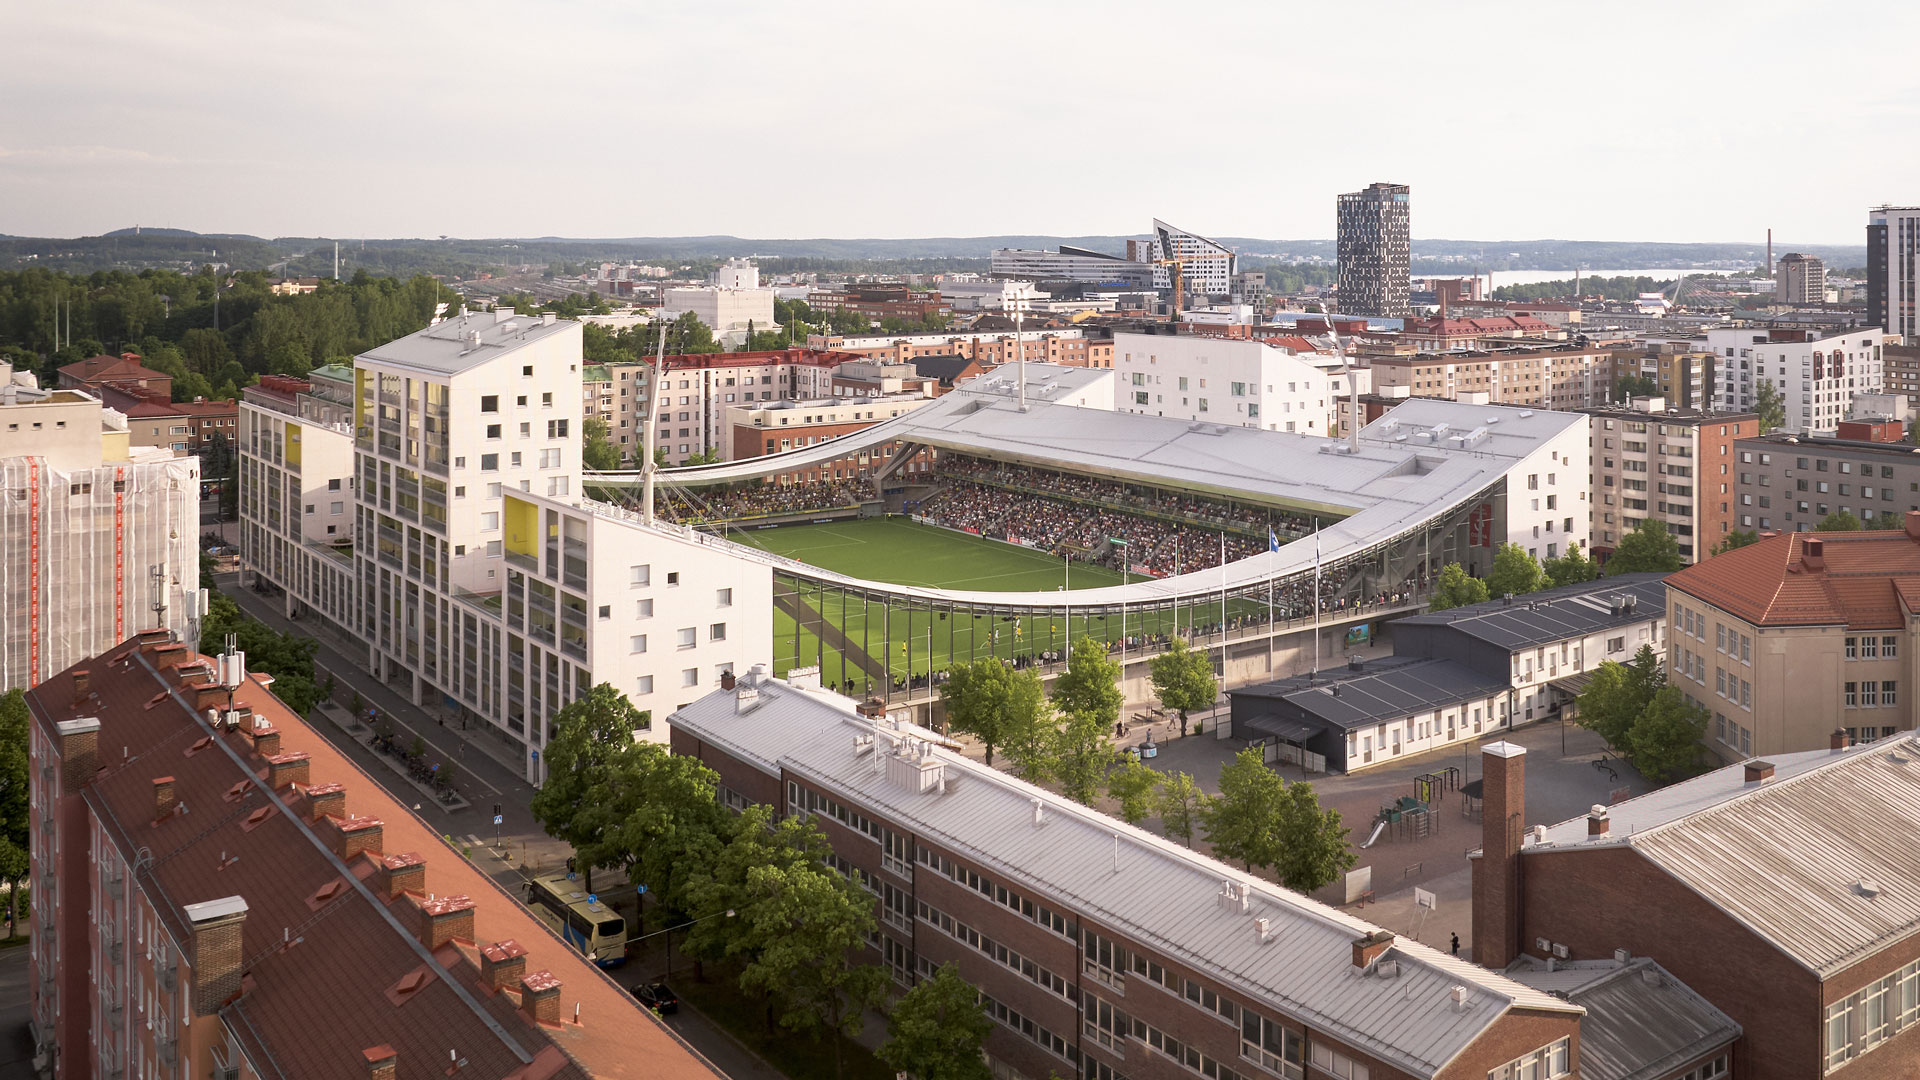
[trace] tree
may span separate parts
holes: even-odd
[[[1186,731],[1189,712],[1214,706],[1218,694],[1218,686],[1208,652],[1191,649],[1185,639],[1175,635],[1166,649],[1150,663],[1151,681],[1162,707],[1177,712],[1180,718],[1182,734]]]
[[[1539,590],[1545,582],[1545,575],[1538,561],[1517,543],[1509,541],[1502,544],[1496,553],[1492,567],[1486,578],[1486,591],[1492,596],[1520,595]]]
[[[1683,562],[1677,543],[1663,522],[1653,518],[1642,518],[1632,531],[1625,534],[1605,566],[1608,577],[1639,572],[1672,573],[1682,568]]]
[[[1645,397],[1658,395],[1658,386],[1651,377],[1643,376],[1624,375],[1617,378],[1615,382],[1613,398],[1615,402],[1626,402],[1637,396]]]
[[[1247,868],[1275,866],[1281,855],[1275,830],[1285,793],[1283,780],[1265,764],[1260,749],[1250,748],[1240,751],[1219,773],[1220,794],[1198,808],[1205,835],[1218,858],[1241,862]]]
[[[636,708],[621,691],[603,682],[562,708],[554,717],[555,732],[544,749],[547,771],[546,783],[530,799],[530,809],[545,831],[581,852],[597,843],[606,821],[594,812],[590,798],[607,783],[607,772],[633,748],[636,733],[649,725],[649,714]],[[593,864],[585,861],[589,874]]]
[[[996,657],[987,657],[968,662],[956,662],[938,691],[951,730],[979,738],[985,746],[987,766],[992,766],[996,746],[1004,742],[1008,726],[1016,722],[1009,709],[1014,674],[1010,667]]]
[[[1858,531],[1862,529],[1862,524],[1859,518],[1847,510],[1842,509],[1834,511],[1821,520],[1815,528],[1815,532],[1835,532]]]
[[[1764,435],[1785,425],[1785,408],[1777,387],[1769,380],[1763,377],[1759,381],[1754,398],[1753,409],[1758,418],[1759,432]]]
[[[1559,557],[1550,557],[1543,562],[1543,569],[1549,583],[1554,587],[1591,581],[1599,578],[1599,567],[1587,557],[1576,541],[1568,544],[1566,555]]]
[[[1613,661],[1603,661],[1594,671],[1588,684],[1576,698],[1578,723],[1601,736],[1610,747],[1623,751],[1630,745],[1629,736],[1642,704],[1638,699],[1625,666]]]
[[[1486,583],[1470,576],[1459,563],[1448,563],[1441,571],[1430,600],[1430,611],[1439,611],[1483,602],[1489,599],[1489,592]]]
[[[1109,657],[1104,646],[1089,636],[1084,636],[1073,646],[1067,671],[1057,678],[1050,697],[1054,708],[1063,714],[1086,714],[1104,718],[1110,728],[1117,719],[1124,700],[1119,687],[1120,669],[1117,661]]]
[[[619,469],[622,463],[621,453],[609,438],[609,426],[606,421],[596,417],[589,417],[584,422],[584,438],[582,448],[582,461],[585,468],[600,471],[610,471]]]
[[[1285,786],[1277,822],[1277,844],[1278,858],[1275,868],[1282,885],[1303,893],[1309,893],[1336,880],[1358,861],[1348,842],[1350,830],[1343,826],[1340,811],[1320,808],[1311,783],[1296,781]]]
[[[1183,771],[1165,777],[1157,797],[1157,809],[1165,836],[1179,836],[1187,846],[1192,847],[1195,825],[1203,815],[1211,797],[1199,787],[1190,774]]]
[[[620,753],[604,773],[602,781],[589,788],[589,807],[582,816],[585,828],[597,838],[575,852],[587,864],[623,868],[630,883],[647,886],[648,892],[671,911],[688,911],[686,890],[693,877],[716,856],[735,824],[717,799],[717,774],[693,757],[673,754],[658,743],[639,743]]]
[[[1058,728],[1053,734],[1048,773],[1060,786],[1065,796],[1084,805],[1093,805],[1113,754],[1108,739],[1114,723],[1097,712],[1065,712]]]
[[[1011,673],[1007,689],[1006,707],[1008,722],[1000,735],[1002,749],[1017,775],[1031,783],[1044,783],[1051,774],[1054,749],[1055,716],[1038,671],[1030,668]]]
[[[1659,782],[1687,769],[1697,761],[1700,750],[1699,743],[1706,730],[1709,715],[1706,709],[1688,701],[1677,687],[1667,686],[1654,694],[1631,729],[1629,741],[1634,765],[1649,779]]]
[[[888,1015],[888,1034],[875,1056],[896,1071],[921,1080],[989,1080],[992,1074],[981,1048],[993,1025],[980,1001],[978,991],[960,977],[952,963],[943,965],[932,978],[923,980],[895,1002]]]
[[[1758,535],[1756,531],[1750,530],[1733,530],[1724,536],[1721,542],[1710,553],[1714,555],[1719,555],[1758,542]]]
[[[813,819],[803,814],[775,819],[773,807],[756,803],[744,810],[732,825],[730,836],[709,859],[686,875],[683,909],[689,920],[684,946],[691,955],[706,959],[755,960],[760,940],[738,933],[731,919],[712,917],[730,910],[737,912],[749,901],[748,882],[753,868],[775,866],[794,871],[823,864],[832,849]]]
[[[7,884],[9,897],[10,936],[17,934],[20,917],[19,894],[30,874],[29,856],[30,842],[29,712],[22,689],[13,689],[0,695],[0,882]]]
[[[840,1034],[851,1038],[862,1030],[865,1011],[878,1005],[886,993],[887,973],[877,965],[857,961],[875,927],[873,897],[851,881],[817,864],[800,866],[755,866],[748,871],[744,900],[736,907],[738,932],[749,939],[755,955],[740,971],[741,988],[777,996],[780,1024],[792,1031],[829,1034],[833,1045],[836,1077],[843,1074]]]
[[[1129,824],[1137,824],[1152,814],[1157,801],[1155,795],[1163,780],[1161,774],[1130,754],[1121,763],[1110,770],[1107,776],[1107,794],[1119,802],[1119,816]]]

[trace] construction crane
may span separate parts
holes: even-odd
[[[1175,257],[1155,260],[1153,265],[1162,266],[1171,266],[1175,268],[1172,275],[1174,294],[1174,308],[1175,318],[1184,308],[1184,258]]]

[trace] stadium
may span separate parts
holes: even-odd
[[[760,458],[660,472],[655,479],[655,520],[693,532],[775,572],[775,674],[817,666],[823,683],[853,695],[876,694],[894,705],[925,705],[949,665],[989,654],[1049,672],[1061,666],[1070,642],[1091,635],[1123,663],[1130,700],[1145,698],[1146,663],[1175,634],[1211,650],[1227,686],[1294,673],[1368,635],[1383,618],[1424,607],[1429,582],[1448,561],[1484,572],[1499,544],[1510,539],[1546,553],[1586,539],[1586,509],[1539,498],[1540,478],[1565,474],[1568,493],[1584,489],[1589,464],[1585,416],[1438,400],[1408,400],[1344,440],[1114,412],[1115,372],[1031,364],[1003,366],[908,414],[837,439]],[[645,500],[643,473],[603,472],[587,476],[592,496],[635,507]]]

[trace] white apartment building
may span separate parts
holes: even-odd
[[[1849,416],[1855,395],[1880,393],[1884,390],[1885,370],[1881,346],[1885,332],[1875,328],[1815,338],[1816,331],[1770,331],[1763,328],[1707,329],[1704,339],[1717,358],[1716,408],[1726,411],[1751,411],[1761,382],[1771,382],[1778,390],[1785,413],[1784,431],[1808,434],[1832,434],[1841,420]]]
[[[269,376],[242,391],[238,433],[241,545],[254,569],[284,589],[287,615],[318,614],[344,632],[356,634],[357,619],[353,543],[356,522],[352,369],[322,368],[306,381]]]
[[[1157,267],[1155,276],[1158,287],[1172,288],[1170,270],[1177,269],[1181,272],[1185,303],[1195,305],[1204,304],[1208,298],[1225,298],[1231,295],[1237,268],[1237,257],[1232,250],[1216,242],[1155,219],[1152,224],[1153,239],[1142,247],[1132,242],[1129,246],[1130,255],[1147,255],[1146,261],[1179,260],[1177,267]]]
[[[1327,367],[1338,360],[1321,354],[1303,356],[1259,340],[1199,336],[1120,333],[1114,339],[1114,368],[1118,381],[1118,411],[1325,436],[1334,430],[1334,410],[1346,390],[1342,375]]]
[[[774,290],[755,287],[733,288],[718,285],[670,287],[664,291],[661,317],[671,319],[690,312],[711,330],[716,338],[728,347],[736,347],[744,342],[750,325],[754,330],[771,330],[774,326]]]
[[[338,458],[331,402],[296,393],[294,405],[250,394],[242,440],[243,554],[255,572],[286,589],[294,602],[321,611],[368,645],[368,666],[381,680],[405,686],[414,702],[458,707],[520,753],[528,780],[541,780],[540,756],[557,710],[599,681],[616,685],[657,718],[697,696],[731,666],[767,661],[771,645],[771,569],[743,564],[721,543],[668,526],[649,527],[629,513],[581,498],[582,340],[579,323],[500,312],[463,314],[357,357],[350,390],[351,454]],[[348,559],[327,531],[335,493],[345,491],[353,529]],[[641,735],[664,740],[664,723]],[[332,599],[345,589],[350,597],[343,609]]]
[[[132,448],[126,418],[82,390],[41,391],[8,383],[0,386],[0,606],[0,689],[27,688],[146,629],[161,626],[196,635],[194,603],[199,597],[199,459],[175,456],[170,448]]]

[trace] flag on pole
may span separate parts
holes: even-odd
[[[1275,530],[1269,525],[1269,548],[1270,552],[1277,552],[1280,548]]]

